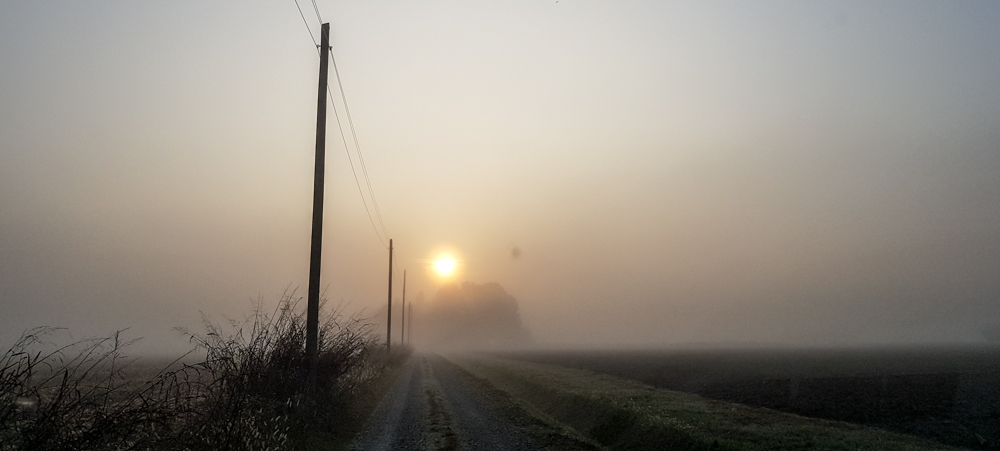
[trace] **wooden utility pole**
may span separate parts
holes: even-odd
[[[402,293],[401,316],[401,344],[406,344],[406,304],[405,300],[406,286],[406,271],[404,268],[403,281]]]
[[[322,24],[320,54],[320,68],[318,93],[315,155],[313,208],[307,310],[306,352],[311,362],[311,368],[315,367],[317,358],[319,299],[324,195],[326,117],[329,43],[329,23]]]
[[[389,241],[389,266],[388,289],[388,306],[387,329],[387,350],[391,350],[391,323],[392,301],[391,303],[392,295],[392,277],[393,255],[393,242],[391,238]]]

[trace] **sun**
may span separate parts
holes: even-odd
[[[434,263],[434,267],[437,272],[442,275],[448,275],[454,272],[457,261],[450,259],[443,258],[438,260]]]

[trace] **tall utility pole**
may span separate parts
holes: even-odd
[[[323,23],[321,32],[320,65],[318,96],[315,156],[313,208],[307,310],[306,352],[311,362],[311,368],[315,367],[317,356],[320,274],[321,263],[324,192],[326,118],[329,40],[329,23]]]
[[[393,242],[391,238],[389,241],[389,266],[388,289],[388,306],[387,329],[387,350],[391,350],[391,320],[392,304],[391,300],[392,296],[392,275],[393,253]]]
[[[406,333],[405,335],[406,327],[406,304],[405,300],[406,286],[406,271],[404,268],[403,281],[402,293],[401,316],[401,344],[405,344],[406,340]]]

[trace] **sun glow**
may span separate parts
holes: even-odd
[[[447,259],[439,259],[434,263],[434,267],[437,272],[442,275],[448,275],[454,272],[456,264],[455,260]]]

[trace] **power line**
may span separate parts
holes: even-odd
[[[340,133],[353,175],[367,215],[374,230],[379,240],[384,247],[388,249],[388,246],[380,234],[377,226],[376,226],[371,214],[357,175],[350,153],[349,147],[347,143],[339,117],[335,107],[333,109],[335,118],[338,124],[338,129]],[[335,105],[332,94],[328,87],[328,93],[331,103]],[[384,234],[388,237],[387,233]],[[385,229],[383,228],[383,234]]]
[[[362,169],[377,216],[383,232],[388,237],[388,234],[385,228],[381,213],[370,180],[366,167],[359,141],[356,134],[354,125],[340,77],[335,58],[331,48],[330,50],[331,60],[337,80],[342,99],[356,149]]]
[[[298,10],[309,35],[311,40],[318,49],[319,45],[315,38],[301,9],[299,5],[297,0],[293,0]]]
[[[333,111],[349,162],[360,195],[368,217],[377,237],[383,246],[389,248],[383,237],[383,233],[388,240],[388,234],[381,216],[367,172],[354,129],[346,99],[340,79],[337,72],[338,84],[344,104],[356,149],[365,179],[369,194],[372,199],[372,206],[375,210],[382,233],[379,233],[379,226],[375,226],[375,221],[371,213],[357,174],[343,128],[336,109],[336,103],[328,86],[328,96],[333,106]],[[310,36],[319,53],[323,51],[319,47],[297,0],[293,0]],[[311,0],[317,18],[322,22],[321,14],[315,0]],[[328,49],[332,57],[332,49]]]
[[[311,0],[316,15],[320,23],[323,23],[323,21],[319,11],[319,9],[315,0]]]

